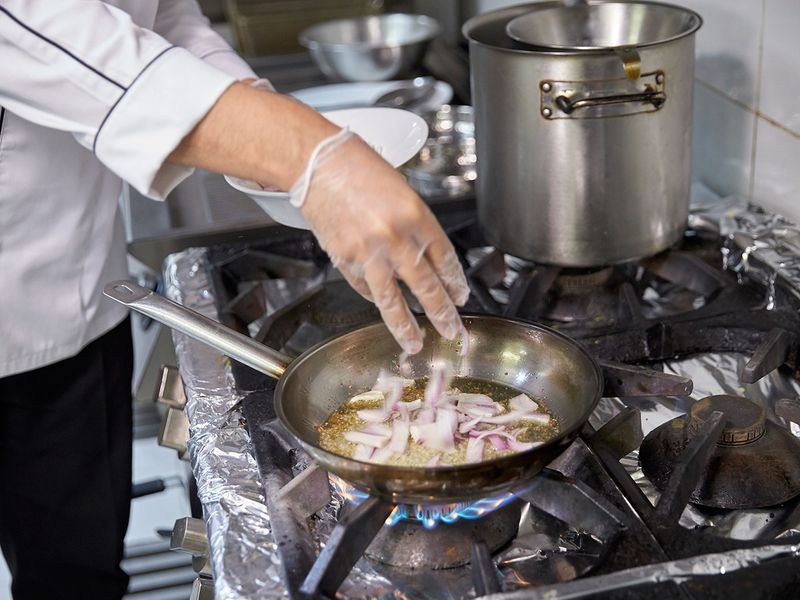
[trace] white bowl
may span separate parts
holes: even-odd
[[[423,146],[428,136],[428,127],[424,119],[413,113],[398,109],[373,107],[333,111],[322,113],[327,119],[341,127],[348,127],[374,149],[388,162],[395,167],[399,167],[416,155]],[[251,181],[225,175],[225,180],[234,188],[248,195],[275,221],[284,225],[302,229],[310,229],[299,209],[291,204],[287,193],[263,190],[260,185]]]

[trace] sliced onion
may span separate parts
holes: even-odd
[[[383,464],[389,461],[389,460],[394,454],[391,448],[388,445],[375,451],[371,457],[369,461],[376,463]]]
[[[421,425],[435,422],[435,410],[431,408],[423,408],[416,413],[414,423]]]
[[[405,452],[407,445],[409,434],[409,423],[399,419],[393,422],[393,425],[391,437],[387,446],[393,453],[401,454]]]
[[[542,445],[544,442],[520,442],[515,439],[511,438],[508,441],[508,445],[510,449],[516,452],[523,452]]]
[[[383,423],[390,417],[390,413],[384,410],[384,407],[379,409],[365,409],[357,411],[357,416],[363,420],[370,423]]]
[[[503,451],[509,449],[509,445],[507,441],[501,437],[495,434],[487,436],[489,440],[497,451]]]
[[[429,459],[426,464],[427,467],[434,467],[438,465],[441,456],[442,455],[438,454]]]
[[[465,461],[468,463],[480,462],[483,458],[484,440],[477,438],[470,438],[467,445]]]
[[[492,398],[485,394],[473,393],[458,393],[456,397],[459,405],[480,405],[493,407],[497,405],[497,404]]]
[[[436,435],[426,443],[428,447],[435,450],[447,451],[451,451],[455,448],[454,431],[452,422],[450,418],[441,418],[435,423],[436,427]]]
[[[401,401],[397,402],[393,407],[393,409],[399,412],[404,413],[402,412],[409,413],[417,410],[422,407],[422,400],[417,399],[412,401],[407,402]]]
[[[529,413],[524,417],[521,420],[535,423],[541,425],[548,425],[550,422],[550,416],[546,414],[542,413],[535,412],[533,413]]]
[[[355,404],[361,402],[383,402],[384,398],[384,392],[380,390],[371,390],[352,397],[348,401],[349,404]]]
[[[474,418],[486,418],[494,416],[497,411],[491,407],[479,405],[471,405],[463,406],[459,405],[459,410],[464,414]]]
[[[370,446],[373,448],[383,448],[389,441],[389,437],[384,435],[376,435],[373,433],[365,433],[362,431],[349,431],[344,434],[344,439],[355,444],[363,444],[366,446]]]
[[[369,423],[362,427],[359,431],[363,433],[388,437],[390,436],[392,431],[391,426],[387,424],[383,424]]]
[[[524,412],[513,410],[508,413],[479,419],[481,423],[500,425],[515,423],[523,421],[529,421],[546,426],[549,422],[550,418],[547,414],[532,412]]]
[[[373,454],[374,450],[372,447],[362,444],[358,444],[353,454],[353,458],[356,460],[365,461],[369,460]]]
[[[411,425],[409,429],[413,439],[419,443],[430,449],[442,452],[450,451],[454,449],[454,438],[449,423],[445,418],[437,422],[421,425]]]
[[[460,424],[458,430],[461,434],[471,434],[474,429],[484,418],[479,416],[467,421]]]
[[[513,411],[530,412],[535,412],[539,410],[539,405],[525,394],[520,394],[514,397],[509,400],[509,405]]]
[[[499,428],[490,429],[482,430],[473,430],[468,433],[469,437],[474,438],[480,439],[489,436],[498,436],[504,438],[514,437],[515,434],[507,431],[503,426]]]
[[[424,403],[426,407],[436,407],[440,402],[447,388],[450,377],[449,373],[445,367],[441,366],[437,366],[432,369],[430,377],[425,389],[424,396]]]
[[[455,410],[447,408],[438,408],[436,411],[436,421],[445,420],[451,436],[454,435],[458,427],[458,416]]]

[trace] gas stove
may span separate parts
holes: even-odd
[[[797,375],[800,295],[787,279],[752,280],[739,265],[755,258],[712,229],[691,228],[678,248],[641,261],[599,269],[570,270],[518,260],[484,244],[469,201],[438,208],[437,214],[464,263],[473,295],[463,311],[501,315],[543,323],[581,341],[600,361],[605,377],[605,397],[577,440],[527,487],[464,505],[428,506],[391,505],[330,477],[310,460],[275,418],[271,400],[276,382],[236,362],[224,364],[191,341],[175,336],[188,398],[194,395],[192,457],[200,495],[206,509],[217,590],[225,597],[559,598],[643,598],[792,597],[800,577],[800,441],[789,428],[800,422]],[[169,258],[166,275],[174,297],[292,356],[328,337],[377,320],[377,310],[347,286],[308,233],[281,229],[263,242],[195,249]],[[215,380],[206,369],[214,363],[224,366]]]

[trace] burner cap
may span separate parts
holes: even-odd
[[[692,434],[696,433],[715,411],[724,413],[726,421],[718,444],[736,446],[751,443],[761,438],[765,431],[765,410],[759,405],[740,397],[725,395],[707,397],[695,403],[690,410],[689,429]]]
[[[592,290],[597,287],[602,286],[609,282],[614,272],[613,266],[599,269],[584,269],[562,270],[557,279],[557,284],[560,289],[565,292],[579,292],[585,290]]]
[[[681,460],[681,455],[691,438],[713,411],[724,412],[726,423],[709,462],[705,478],[700,481],[690,497],[690,502],[704,506],[728,509],[759,508],[780,504],[800,494],[800,441],[787,430],[765,419],[763,407],[745,398],[732,396],[712,396],[699,401],[691,408],[690,413],[667,422],[650,432],[641,444],[639,455],[642,470],[658,489],[664,490],[675,464]]]

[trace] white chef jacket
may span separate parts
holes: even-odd
[[[123,179],[150,198],[161,199],[192,170],[164,163],[166,158],[234,80],[255,77],[250,69],[210,27],[193,0],[0,0],[0,307],[0,377],[37,368],[77,354],[84,346],[121,322],[127,310],[102,296],[103,284],[127,275],[124,233],[118,213],[118,199]]]

